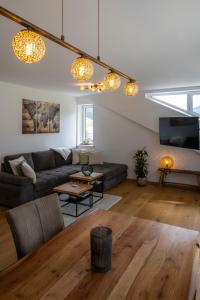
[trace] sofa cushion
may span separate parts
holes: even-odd
[[[58,178],[56,176],[50,175],[41,174],[38,176],[37,174],[37,178],[35,186],[34,184],[34,189],[37,193],[39,191],[43,191],[46,190],[44,191],[52,190],[52,188],[59,184],[58,182]]]
[[[64,158],[58,153],[54,151],[55,163],[56,167],[65,166],[63,165],[68,165],[72,164],[72,153],[71,151],[67,159],[68,160],[64,160]]]
[[[21,166],[21,170],[24,176],[32,179],[34,184],[36,183],[36,174],[32,167],[25,161],[24,161],[19,165]]]
[[[26,162],[24,157],[22,156],[21,156],[18,158],[13,160],[9,160],[9,163],[12,170],[12,172],[14,175],[18,175],[23,176],[23,172],[21,170],[21,164],[24,162]]]
[[[93,167],[93,171],[95,172],[99,172],[104,174],[104,179],[107,180],[108,180],[114,177],[118,176],[123,173],[126,173],[127,171],[127,165],[121,164],[107,163],[102,164],[104,165],[94,165]]]
[[[80,149],[73,148],[72,151],[72,164],[77,165],[75,164],[79,164],[79,155],[81,151]]]
[[[28,164],[34,169],[34,165],[31,153],[24,153],[20,154],[5,156],[4,159],[4,163],[5,171],[12,174],[12,170],[9,162],[10,160],[14,160],[20,157],[21,156],[23,156]]]
[[[59,172],[63,172],[62,173],[67,175],[67,176],[75,173],[81,171],[81,165],[65,165],[67,166],[62,166],[58,168],[55,169],[55,171]]]
[[[39,191],[47,189],[51,189],[56,186],[66,182],[68,181],[68,176],[75,173],[81,169],[75,169],[74,166],[70,165],[66,166],[64,166],[57,168],[54,169],[41,171],[36,173],[37,178],[35,186],[35,191]]]
[[[44,151],[36,152],[32,153],[33,163],[34,161],[35,171],[37,172],[39,171],[52,169],[56,167],[55,160],[54,151],[50,150],[46,151]]]
[[[89,165],[100,165],[98,164],[102,165],[104,161],[103,160],[103,152],[101,151],[92,151],[91,153],[90,151],[89,158]]]
[[[89,153],[85,152],[87,153],[81,152],[79,154],[79,163],[82,165],[88,165],[89,163]]]

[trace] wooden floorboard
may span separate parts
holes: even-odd
[[[111,210],[125,214],[135,216],[160,222],[196,230],[200,231],[200,192],[196,191],[188,190],[166,186],[167,187],[160,187],[155,185],[149,184],[145,187],[138,187],[135,182],[131,180],[128,180],[109,191],[110,194],[122,196],[122,200],[112,207]],[[16,253],[10,230],[5,217],[5,208],[0,207],[0,271],[13,264],[17,260]]]
[[[135,182],[131,180],[127,180],[127,181],[110,190],[109,193],[122,196],[122,200],[112,207],[111,210],[129,215],[135,216],[160,222],[196,230],[200,231],[200,191],[187,190],[168,186],[162,187],[157,185],[149,184],[145,187],[138,187]]]

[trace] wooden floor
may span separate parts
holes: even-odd
[[[108,193],[122,196],[122,200],[111,208],[112,211],[157,221],[200,231],[200,192],[174,188],[175,187],[161,187],[149,184],[147,187],[138,187],[135,182],[128,180],[109,191]],[[14,245],[9,228],[5,218],[5,209],[0,207],[0,271],[14,263],[17,259]]]

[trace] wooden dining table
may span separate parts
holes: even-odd
[[[112,300],[126,299],[135,300],[194,300],[196,288],[196,276],[199,265],[199,248],[195,245],[198,241],[199,233],[195,231],[117,213],[103,210],[97,210],[89,215],[81,218],[71,225],[67,227],[48,242],[19,261],[7,270],[0,274],[0,299],[10,300],[15,299],[24,299],[28,300],[37,299],[43,300],[50,299],[71,299],[75,300],[84,299],[101,300],[105,299]],[[91,271],[90,258],[90,230],[97,226],[107,226],[113,229],[112,269],[106,273],[96,273]]]

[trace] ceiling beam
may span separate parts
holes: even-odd
[[[115,73],[124,78],[133,82],[136,82],[136,80],[116,69],[96,58],[79,49],[71,44],[68,43],[54,35],[48,32],[34,24],[17,15],[1,6],[0,7],[0,15],[4,16],[5,17],[26,28],[29,28],[40,35],[61,46],[77,54],[78,55],[85,57],[104,68]]]

